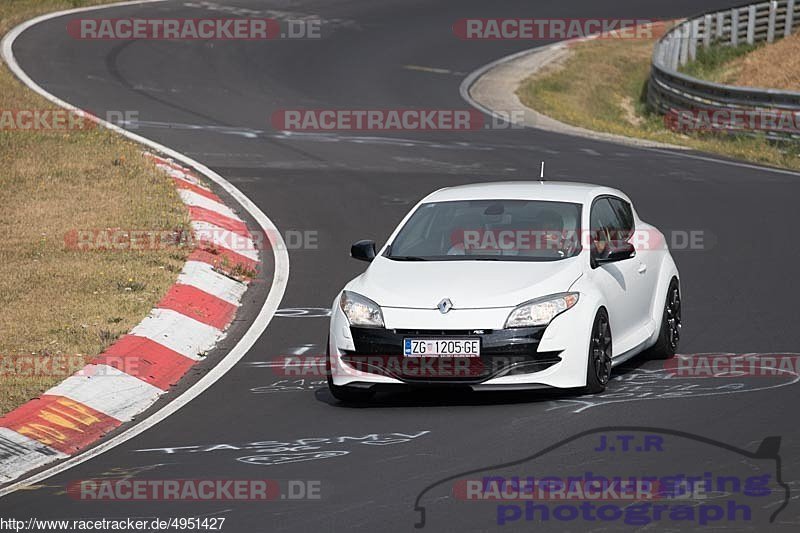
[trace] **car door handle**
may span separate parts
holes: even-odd
[[[641,262],[638,268],[638,273],[642,274],[646,272],[647,268],[647,265]]]

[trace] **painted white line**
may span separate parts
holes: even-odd
[[[8,456],[0,465],[0,482],[7,482],[12,481],[27,471],[69,456],[5,427],[0,427],[0,441],[4,450],[9,451]]]
[[[208,222],[198,221],[192,221],[191,225],[196,240],[209,242],[218,247],[227,249],[254,261],[258,261],[258,254],[255,244],[251,238],[213,224]]]
[[[195,170],[215,183],[233,197],[253,218],[271,241],[275,271],[267,298],[264,305],[248,330],[231,350],[210,371],[183,393],[152,415],[126,430],[88,450],[34,475],[0,490],[0,497],[26,486],[37,483],[84,462],[113,448],[131,439],[164,420],[201,394],[229,371],[248,351],[265,330],[276,312],[285,292],[289,274],[289,261],[287,248],[276,226],[250,199],[224,178],[204,165],[170,148],[101,120],[100,124],[104,127],[151,148]],[[43,15],[18,25],[5,35],[0,45],[0,51],[9,68],[25,85],[57,105],[72,110],[79,109],[51,94],[37,84],[22,70],[13,54],[13,43],[24,31],[38,23],[65,15],[135,4],[158,2],[164,0],[143,0],[68,10]]]
[[[287,362],[285,363],[273,361],[257,362],[246,363],[250,366],[257,368],[273,368],[296,367],[318,367],[323,368],[326,366],[324,361],[316,361],[313,360],[300,363]]]
[[[643,149],[665,155],[692,159],[719,164],[761,171],[767,171],[773,173],[800,177],[800,172],[783,169],[768,167],[742,162],[719,159],[714,157],[691,154],[680,152],[674,152],[667,150],[645,147]]]
[[[201,261],[187,261],[184,266],[181,273],[178,278],[177,283],[193,286],[203,291],[234,305],[239,306],[242,297],[248,286],[215,271],[212,265]]]
[[[292,350],[292,354],[297,355],[301,355],[311,350],[315,345],[316,344],[304,344]]]
[[[184,203],[190,206],[194,206],[204,208],[233,219],[240,220],[233,210],[223,204],[210,199],[191,190],[183,189],[178,189],[178,193]]]
[[[435,67],[430,67],[418,65],[403,65],[402,69],[403,68],[408,70],[424,72],[437,74],[458,75],[466,75],[466,73],[457,71],[453,71],[448,69]]]
[[[152,405],[165,391],[137,378],[108,365],[87,365],[78,375],[72,376],[46,392],[46,394],[64,396],[87,406],[106,415],[123,422],[129,421]]]
[[[186,357],[196,361],[203,358],[197,354],[202,354],[212,349],[217,342],[223,337],[223,332],[215,327],[202,323],[184,314],[168,309],[161,309],[157,308],[152,310],[150,314],[131,330],[130,334],[150,339]]]

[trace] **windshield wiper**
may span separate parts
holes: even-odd
[[[423,257],[415,256],[388,256],[386,257],[393,260],[402,261],[428,261],[428,259]]]

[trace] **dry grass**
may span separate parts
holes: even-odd
[[[663,117],[649,112],[645,104],[646,89],[654,40],[649,39],[629,40],[605,40],[601,39],[577,44],[573,46],[571,55],[560,68],[526,80],[516,92],[524,104],[565,123],[604,132],[686,146],[697,150],[784,168],[800,169],[800,160],[796,149],[779,148],[760,138],[742,137],[725,137],[699,133],[689,136],[666,129]]]
[[[759,49],[761,44],[750,45],[745,43],[735,46],[715,45],[707,48],[699,47],[695,60],[689,62],[678,70],[693,77],[725,84],[737,84],[737,79],[740,73],[739,60]]]
[[[739,85],[755,87],[763,87],[796,91],[800,91],[800,34],[794,34],[785,39],[780,40],[768,46],[764,46],[744,57],[734,60],[728,67],[737,73],[732,83]]]
[[[59,354],[92,358],[141,320],[174,282],[187,254],[181,249],[139,252],[84,252],[65,249],[64,233],[71,229],[112,228],[151,229],[187,228],[188,216],[170,181],[142,158],[138,146],[102,129],[83,131],[34,131],[0,130],[0,256],[0,358],[29,354],[47,358]],[[64,379],[63,375],[27,377],[5,371],[0,374],[0,413],[6,412]],[[99,1],[3,0],[0,4],[0,33],[4,33],[19,22],[42,12],[103,2]],[[53,105],[24,88],[4,66],[0,69],[0,110],[31,109],[54,109]]]

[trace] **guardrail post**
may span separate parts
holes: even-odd
[[[795,11],[800,0],[762,0],[760,3],[731,10],[713,12],[675,26],[659,44],[652,57],[652,66],[647,98],[649,107],[662,114],[676,108],[684,107],[693,100],[708,102],[709,106],[737,110],[762,109],[770,116],[780,117],[780,109],[791,110],[800,121],[800,94],[796,92],[754,89],[745,87],[723,86],[678,73],[681,67],[696,57],[701,38],[704,46],[709,46],[709,41],[735,45],[765,40],[771,41],[792,33],[795,23],[800,24],[800,13]],[[800,128],[787,130],[786,124],[777,124],[768,126],[767,134],[769,138],[800,141]],[[734,127],[732,133],[745,134],[751,133]],[[784,16],[783,6],[788,10]]]
[[[681,45],[681,41],[679,37],[675,35],[672,40],[672,47],[670,61],[670,65],[673,70],[677,70],[679,66],[680,59]]]
[[[684,23],[681,27],[681,43],[680,50],[679,63],[681,66],[686,64],[688,60],[689,38],[690,31],[688,23]]]
[[[767,34],[767,42],[770,43],[774,42],[775,34],[776,17],[777,9],[778,4],[776,0],[772,0],[769,7],[768,29]]]
[[[699,31],[700,23],[699,19],[695,19],[691,21],[691,33],[689,43],[689,60],[693,62],[696,58],[697,44],[699,37]]]

